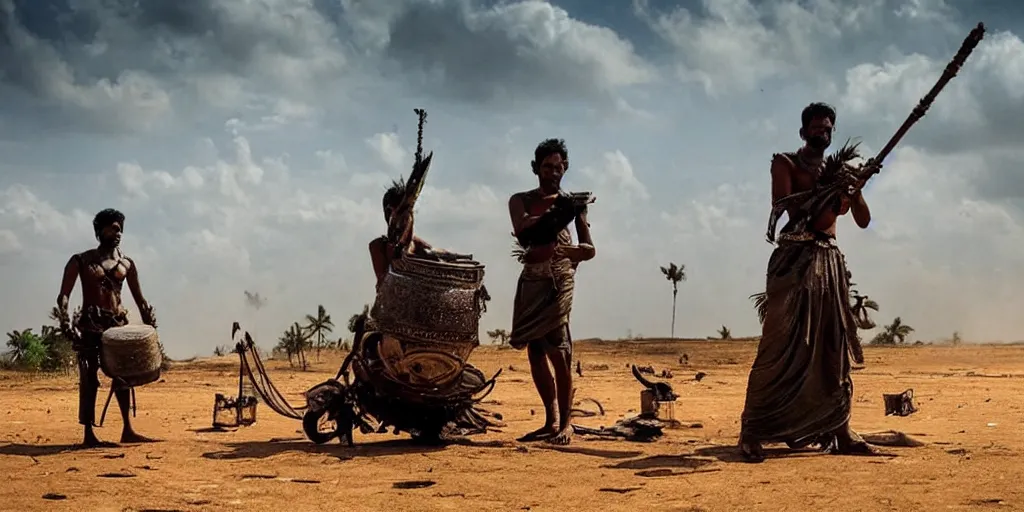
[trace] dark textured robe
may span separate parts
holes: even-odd
[[[769,241],[774,241],[774,225],[781,212],[796,205],[800,208],[783,229],[768,264],[762,323],[762,336],[749,377],[744,410],[741,419],[742,434],[762,442],[787,442],[794,445],[805,445],[849,422],[852,397],[851,361],[863,362],[854,314],[849,302],[849,280],[844,257],[833,236],[811,230],[808,222],[824,207],[830,207],[838,197],[838,187],[823,187],[783,198],[774,207],[768,235]]]

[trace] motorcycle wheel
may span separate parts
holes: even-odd
[[[308,439],[318,445],[326,443],[339,436],[338,426],[336,424],[334,430],[327,432],[320,431],[320,420],[329,412],[325,410],[309,410],[303,416],[302,423],[304,432]]]

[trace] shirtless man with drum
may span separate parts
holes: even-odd
[[[101,442],[93,431],[95,420],[95,403],[99,387],[98,372],[100,365],[101,342],[104,330],[128,325],[128,314],[122,303],[121,296],[122,285],[127,279],[128,286],[145,324],[155,328],[156,322],[153,309],[143,297],[139,281],[137,265],[119,249],[125,216],[117,210],[107,209],[98,213],[93,220],[94,233],[99,243],[98,247],[72,256],[65,267],[57,304],[61,317],[61,329],[72,341],[79,365],[79,423],[84,426],[84,447],[116,446],[114,444]],[[121,443],[138,443],[155,441],[134,432],[130,421],[130,388],[117,385],[114,391],[123,421]],[[68,313],[69,298],[78,278],[82,282],[82,310],[72,326]]]

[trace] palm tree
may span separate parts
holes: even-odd
[[[295,354],[296,354],[304,371],[308,369],[308,361],[306,357],[306,349],[309,344],[310,337],[308,332],[297,322],[294,322],[287,332]]]
[[[672,311],[671,332],[671,338],[674,339],[674,326],[676,314],[676,302],[679,282],[686,280],[685,265],[686,264],[677,266],[676,263],[670,263],[668,267],[659,267],[665,277],[672,283],[673,297]]]
[[[487,335],[492,339],[492,343],[496,343],[502,346],[506,345],[509,339],[509,333],[504,329],[496,329],[491,331],[487,331]]]
[[[293,358],[294,354],[292,350],[292,346],[287,330],[278,340],[278,344],[273,349],[273,353],[278,354],[284,353],[288,359],[290,366],[293,366]]]
[[[854,289],[855,283],[850,283],[849,293],[851,302],[851,306],[859,329],[871,329],[877,326],[869,316],[867,310],[870,309],[879,312],[879,304],[865,295],[860,295],[858,290]]]
[[[43,368],[47,359],[47,352],[41,338],[33,332],[31,328],[20,331],[15,330],[7,334],[8,338],[7,346],[9,347],[8,360],[13,364],[25,370],[39,370]]]
[[[723,325],[717,332],[722,340],[730,340],[732,339],[731,335],[731,331],[727,327]]]
[[[31,328],[22,331],[14,330],[6,334],[8,337],[7,346],[9,350],[8,355],[9,360],[15,364],[19,364],[24,360],[29,349],[29,345],[34,335]]]
[[[906,342],[906,338],[914,331],[913,327],[903,323],[900,317],[896,317],[892,324],[885,326],[882,332],[878,333],[870,344],[881,345],[887,345],[902,344]]]
[[[282,335],[279,339],[279,343],[274,350],[278,352],[283,352],[287,355],[290,365],[293,365],[293,358],[297,359],[302,369],[305,370],[309,367],[305,355],[305,349],[308,342],[308,333],[300,326],[298,322],[294,322]]]
[[[319,304],[318,309],[317,316],[306,315],[306,320],[309,324],[305,327],[310,336],[316,336],[317,340],[316,347],[316,353],[317,361],[319,361],[320,353],[321,349],[325,347],[325,334],[333,332],[334,325],[330,316],[326,312],[323,306]]]

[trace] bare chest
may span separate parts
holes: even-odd
[[[87,257],[82,257],[80,274],[84,284],[119,290],[131,270],[131,261],[124,257]]]
[[[812,170],[805,169],[799,166],[793,166],[791,172],[791,185],[793,193],[808,191],[813,189],[817,183],[819,178],[817,173]]]

